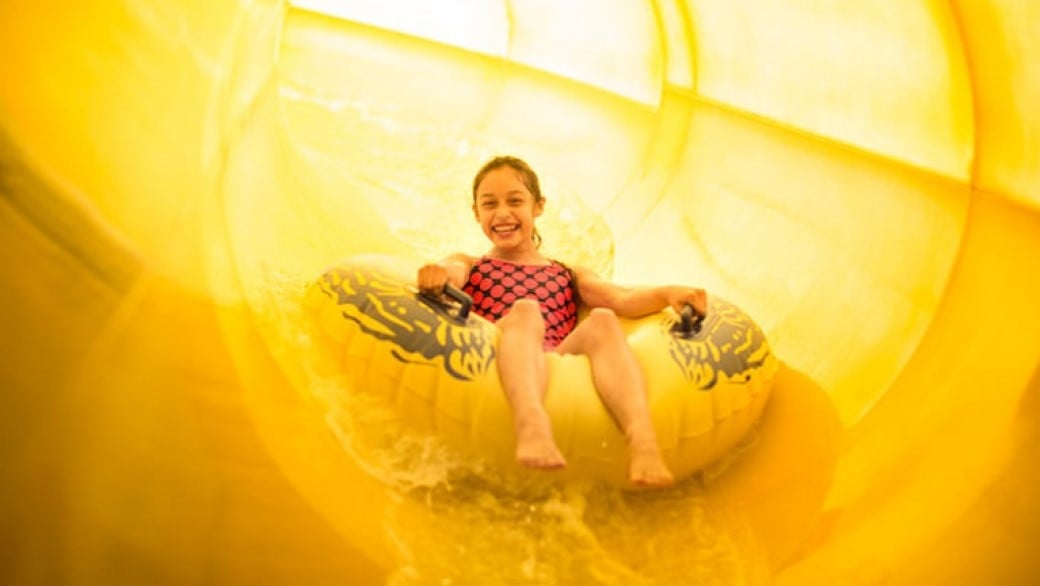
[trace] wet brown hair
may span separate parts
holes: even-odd
[[[472,186],[472,195],[473,203],[476,204],[477,190],[486,175],[492,171],[505,167],[511,168],[519,174],[525,186],[535,199],[535,203],[544,205],[545,199],[541,192],[538,176],[530,166],[520,158],[512,156],[496,156],[484,164],[477,173],[474,178]],[[537,248],[541,246],[542,238],[535,227],[532,237]]]

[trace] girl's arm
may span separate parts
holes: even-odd
[[[458,253],[449,256],[436,263],[429,263],[419,268],[417,278],[417,286],[421,292],[438,295],[442,293],[446,284],[450,283],[459,288],[463,286],[469,275],[469,271],[475,261],[475,257]]]
[[[610,309],[620,317],[637,318],[657,312],[667,307],[671,307],[680,313],[685,305],[691,305],[700,316],[706,313],[707,298],[704,289],[674,285],[650,287],[623,287],[600,278],[593,271],[582,268],[574,268],[577,279],[579,295],[583,303],[593,308],[602,307]]]

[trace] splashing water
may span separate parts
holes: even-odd
[[[302,279],[280,275],[252,303],[267,335],[293,341],[295,352],[283,352],[278,360],[299,360],[306,379],[306,391],[322,409],[325,421],[343,448],[341,453],[383,484],[392,502],[382,523],[397,562],[390,570],[388,583],[395,586],[486,584],[571,584],[592,585],[759,584],[767,582],[766,564],[738,517],[707,508],[701,478],[696,476],[667,490],[631,491],[601,484],[553,480],[551,473],[506,471],[449,446],[435,436],[416,433],[403,422],[390,403],[376,393],[353,392],[310,357],[320,355],[319,338],[302,305]]]

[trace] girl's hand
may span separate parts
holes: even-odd
[[[684,306],[688,305],[692,306],[696,313],[700,316],[706,315],[707,303],[707,296],[705,290],[699,288],[683,287],[674,287],[669,293],[668,300],[670,305],[677,313],[681,313]]]
[[[418,271],[417,280],[418,289],[424,294],[437,295],[441,295],[444,291],[445,287],[449,280],[449,274],[447,268],[440,264],[435,263],[431,263],[422,266]]]

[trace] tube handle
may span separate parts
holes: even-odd
[[[419,292],[419,298],[423,301],[464,325],[469,316],[473,302],[472,297],[463,291],[448,282],[443,289],[443,294],[458,304],[458,308],[454,316],[448,313],[449,306],[440,296]]]
[[[699,315],[692,306],[687,304],[683,308],[680,314],[680,320],[672,326],[671,333],[679,337],[686,339],[693,337],[701,331],[703,321],[705,317],[704,315]]]
[[[449,297],[459,303],[459,308],[457,313],[457,317],[460,321],[464,321],[468,318],[473,302],[472,297],[460,289],[448,282],[445,286],[444,293]]]

